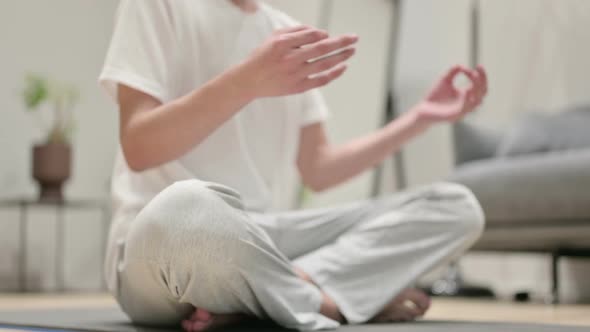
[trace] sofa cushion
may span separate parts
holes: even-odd
[[[486,159],[494,157],[504,135],[502,131],[463,121],[454,125],[453,130],[455,145],[455,163],[458,165],[477,160]]]
[[[452,175],[449,180],[463,184],[470,188],[478,198],[484,210],[489,228],[504,224],[525,223],[543,223],[559,221],[579,221],[583,223],[590,223],[590,149],[572,151],[563,151],[523,156],[505,159],[492,159],[468,163],[458,168]]]
[[[529,113],[522,117],[503,139],[496,153],[497,157],[509,157],[543,152],[576,149],[590,148],[590,107],[586,106],[571,109],[564,112],[555,114],[535,113]]]

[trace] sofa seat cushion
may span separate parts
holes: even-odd
[[[590,149],[538,154],[509,158],[488,159],[465,164],[458,168],[450,178],[451,181],[463,184],[470,188],[478,198],[485,212],[488,228],[502,227],[519,223],[531,226],[535,224],[573,223],[590,224]]]

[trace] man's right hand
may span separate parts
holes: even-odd
[[[344,62],[354,55],[355,51],[354,45],[358,40],[357,35],[344,35],[336,37],[331,37],[324,31],[306,26],[299,26],[276,31],[270,38],[254,51],[252,55],[243,63],[239,66],[240,80],[244,87],[250,90],[252,98],[282,96],[300,93],[323,86],[340,77],[347,68]],[[332,53],[339,50],[340,52]]]

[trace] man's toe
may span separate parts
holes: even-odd
[[[423,313],[427,311],[430,307],[431,303],[431,301],[428,295],[422,291],[418,289],[408,289],[405,293],[405,300],[408,300],[414,303],[417,307],[423,311]]]
[[[211,320],[212,316],[208,311],[199,308],[195,310],[194,316],[198,321],[207,321]]]

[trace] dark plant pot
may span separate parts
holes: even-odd
[[[32,173],[33,177],[38,183],[40,189],[39,196],[39,202],[60,203],[64,201],[64,197],[62,189],[64,184],[69,178],[71,174],[71,148],[68,144],[54,143],[38,145],[33,147],[33,158]]]

